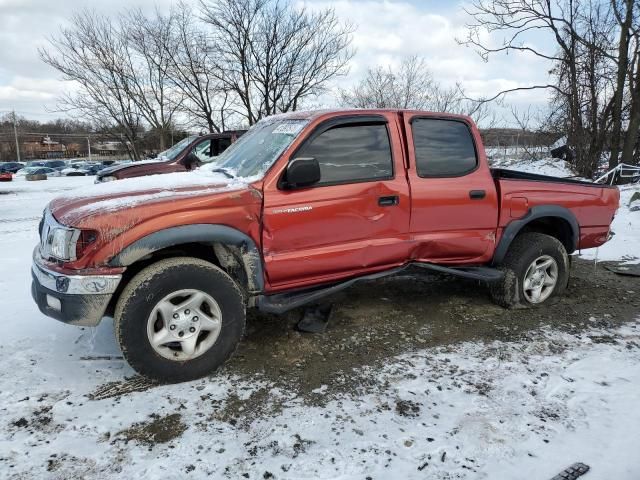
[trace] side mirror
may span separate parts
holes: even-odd
[[[318,161],[314,158],[297,158],[290,161],[287,167],[286,172],[285,184],[287,188],[298,188],[312,185],[320,181],[321,177],[320,167]]]

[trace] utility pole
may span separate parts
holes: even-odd
[[[91,162],[92,159],[91,154],[91,150],[90,139],[91,138],[87,137],[88,153],[89,162]]]
[[[18,137],[17,130],[17,123],[15,109],[13,112],[13,120],[14,132],[16,147],[17,160],[19,163],[21,159],[20,157],[20,153]]]

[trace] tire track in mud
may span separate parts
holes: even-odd
[[[122,381],[118,381],[110,382],[100,386],[90,393],[86,395],[90,400],[102,400],[116,397],[130,393],[137,392],[143,392],[152,388],[158,385],[157,383],[140,376],[136,376]]]

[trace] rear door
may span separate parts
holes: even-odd
[[[415,258],[426,261],[445,263],[477,262],[482,263],[489,260],[493,253],[498,216],[498,200],[495,185],[488,166],[477,128],[464,117],[447,117],[423,116],[415,114],[405,116],[405,127],[408,139],[409,163],[408,175],[412,193],[412,206],[410,232],[416,243]]]
[[[265,185],[263,221],[263,251],[269,281],[274,288],[328,281],[402,262],[406,259],[406,239],[410,216],[410,201],[396,114],[380,115],[350,115],[321,122],[313,128],[301,145],[289,158],[313,157],[318,160],[321,170],[321,181],[312,187],[290,190],[283,190],[274,185]]]

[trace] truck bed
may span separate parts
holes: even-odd
[[[603,187],[616,189],[617,187],[604,184],[597,184],[589,181],[568,177],[558,177],[536,174],[513,170],[498,168],[491,168],[490,170],[494,179],[522,180],[533,181],[575,184],[587,186],[603,188]]]
[[[498,235],[511,221],[524,217],[532,209],[539,207],[569,210],[580,226],[579,231],[578,248],[593,248],[602,244],[608,239],[609,227],[619,203],[619,193],[616,186],[605,185],[572,178],[562,178],[503,169],[490,169],[499,194],[500,203],[498,229]]]

